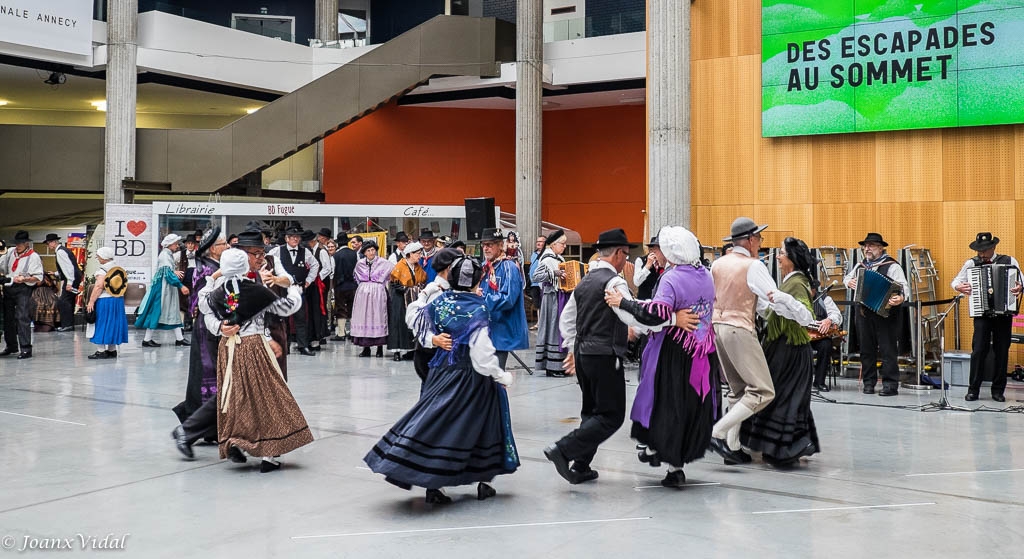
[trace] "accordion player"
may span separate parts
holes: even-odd
[[[578,261],[570,261],[572,260],[558,263],[558,270],[565,273],[560,275],[558,288],[562,291],[569,292],[573,291],[583,278],[583,276],[587,273],[589,266]]]
[[[857,284],[854,296],[854,301],[866,307],[873,312],[883,317],[888,317],[891,309],[889,302],[891,295],[903,293],[901,285],[889,277],[871,269],[861,268],[857,272]]]

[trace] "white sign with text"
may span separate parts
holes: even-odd
[[[0,41],[33,47],[84,55],[92,54],[92,22],[93,4],[92,0],[0,0]]]
[[[108,204],[106,208],[105,237],[105,245],[114,249],[116,264],[126,270],[129,283],[139,283],[148,286],[151,276],[153,264],[152,252],[156,247],[153,234],[154,228],[151,207],[144,205],[120,204]]]

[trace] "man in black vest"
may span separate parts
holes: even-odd
[[[286,244],[276,249],[273,254],[275,262],[275,275],[281,276],[286,274],[292,279],[292,283],[307,290],[319,274],[319,264],[311,251],[300,244],[303,232],[302,227],[292,226],[285,231],[285,238]],[[293,315],[295,334],[299,354],[306,356],[312,356],[316,354],[310,349],[311,342],[307,315],[308,309],[306,298],[303,296],[303,304],[299,311]]]
[[[878,377],[877,358],[881,358],[882,391],[878,392],[880,396],[894,396],[898,394],[899,376],[897,348],[900,314],[896,308],[905,301],[909,288],[903,269],[895,259],[886,253],[885,248],[888,244],[879,233],[868,233],[865,239],[859,242],[864,251],[864,260],[855,265],[843,279],[847,287],[856,291],[858,270],[862,268],[875,271],[886,276],[900,286],[900,290],[889,298],[888,305],[892,310],[887,317],[882,316],[863,305],[858,305],[854,310],[856,330],[860,346],[860,356],[864,394],[873,394]]]
[[[634,284],[637,288],[637,300],[648,300],[652,299],[658,280],[665,269],[665,259],[661,252],[657,236],[653,236],[647,245],[649,253],[637,259],[634,266]]]
[[[1005,402],[1004,392],[1007,382],[1008,354],[1011,338],[1013,316],[1009,314],[1000,315],[991,314],[974,318],[974,332],[970,365],[969,389],[965,399],[970,402],[978,399],[984,375],[982,371],[991,346],[994,356],[994,369],[991,387],[991,398],[997,402]],[[974,267],[995,264],[1009,265],[1018,269],[1016,285],[1011,289],[1012,294],[1019,295],[1022,289],[1020,278],[1019,265],[1016,259],[1008,255],[995,255],[995,247],[1001,240],[989,232],[977,233],[976,240],[969,245],[970,249],[977,252],[977,256],[966,261],[958,274],[951,283],[952,288],[962,294],[969,296],[972,288],[968,282],[968,270]]]
[[[338,249],[333,256],[335,265],[334,280],[335,308],[335,316],[337,320],[336,333],[331,339],[335,341],[342,341],[347,337],[350,330],[349,322],[351,318],[354,295],[358,286],[354,276],[354,269],[358,260],[356,252],[349,247],[349,236],[345,233],[340,233],[337,238]]]
[[[626,406],[623,361],[626,353],[630,327],[640,327],[639,323],[627,313],[605,303],[605,291],[617,291],[626,299],[632,300],[627,283],[620,275],[629,257],[629,249],[638,246],[630,243],[622,228],[601,233],[595,247],[600,257],[591,265],[587,274],[573,292],[561,315],[560,328],[565,347],[571,351],[565,361],[565,374],[576,374],[582,394],[581,426],[545,449],[544,454],[555,466],[559,474],[572,485],[596,479],[599,475],[590,466],[599,446],[617,431],[624,421]],[[688,311],[680,311],[674,319],[679,323]]]
[[[63,332],[74,330],[74,314],[76,302],[84,275],[73,253],[65,246],[61,244],[61,236],[51,233],[46,235],[44,242],[55,253],[57,264],[57,271],[61,281],[60,294],[57,305],[60,316],[60,326],[56,331]]]

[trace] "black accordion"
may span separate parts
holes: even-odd
[[[854,300],[882,317],[888,317],[890,312],[889,299],[894,294],[901,293],[902,289],[899,284],[887,276],[871,269],[859,268],[857,278],[857,284],[854,296]]]
[[[969,316],[973,318],[978,317],[1010,315],[1018,314],[1018,298],[1011,291],[1016,285],[1019,271],[1015,266],[1000,264],[988,264],[967,269],[967,282],[971,288],[971,293],[969,297]]]

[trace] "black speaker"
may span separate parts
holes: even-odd
[[[485,228],[495,228],[494,198],[467,198],[464,202],[466,217],[467,240],[472,241],[479,241],[482,237]]]

